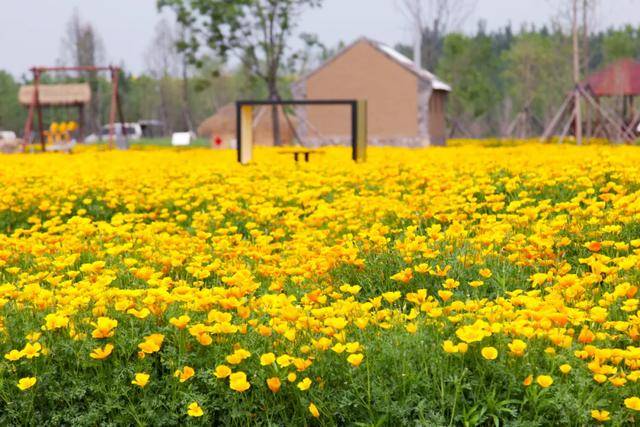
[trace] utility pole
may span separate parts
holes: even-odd
[[[582,55],[583,59],[583,76],[589,76],[590,68],[589,30],[589,9],[591,5],[591,0],[582,0],[583,13],[582,17],[583,21],[582,35],[583,47]],[[584,111],[586,125],[585,134],[587,141],[592,138],[592,129],[591,110],[587,102],[585,106],[585,113]]]
[[[416,34],[414,44],[414,62],[416,66],[421,68],[422,66],[422,37],[421,33],[419,29],[416,29]]]
[[[573,0],[573,60],[575,92],[574,110],[576,141],[577,145],[582,145],[582,118],[580,100],[581,102],[580,92],[577,87],[580,83],[580,60],[579,49],[578,26],[578,0]]]
[[[582,55],[583,71],[585,76],[589,74],[589,64],[590,60],[589,43],[589,14],[590,0],[582,0],[583,13],[582,15],[583,21],[582,36],[583,40]]]
[[[414,63],[418,68],[422,68],[422,39],[423,35],[422,14],[422,4],[421,0],[414,0],[414,6],[415,8],[413,13],[414,15],[414,32],[414,44],[413,48]]]

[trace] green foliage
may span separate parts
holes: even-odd
[[[180,43],[179,48],[187,53],[190,60],[201,68],[204,62],[200,53],[203,46],[212,49],[224,61],[232,54],[239,58],[249,74],[263,80],[267,86],[271,97],[279,97],[278,80],[285,65],[297,58],[298,54],[290,52],[289,42],[300,14],[307,8],[319,6],[322,0],[246,0],[232,1],[186,0],[157,0],[158,8],[166,7],[175,10],[178,21],[184,28],[188,28],[190,36]],[[303,40],[313,40],[307,36]]]
[[[617,31],[608,31],[607,36],[603,38],[602,47],[605,62],[607,63],[624,58],[640,58],[640,29],[627,26],[621,30]]]
[[[19,85],[10,74],[4,71],[0,70],[0,130],[12,130],[17,131],[24,125],[24,121],[26,117],[26,113],[24,109],[18,102],[18,95]]]
[[[539,135],[543,124],[549,121],[572,86],[571,39],[567,33],[556,27],[550,29],[546,27],[536,28],[523,27],[517,34],[508,26],[488,33],[481,22],[475,34],[463,34],[457,33],[440,35],[426,34],[423,39],[428,39],[429,47],[423,49],[423,66],[433,71],[454,87],[449,97],[448,113],[455,136],[477,137],[503,135],[518,114],[525,112],[527,124],[525,136]],[[640,29],[632,26],[617,29],[611,28],[603,32],[591,34],[589,40],[588,72],[593,72],[618,59],[630,57],[640,60]],[[395,47],[407,56],[412,57],[411,46],[401,44]]]
[[[501,59],[505,63],[503,74],[504,83],[514,104],[514,111],[519,112],[528,109],[530,114],[538,118],[539,123],[546,123],[565,96],[566,88],[571,87],[571,64],[567,60],[571,54],[571,48],[567,40],[558,34],[549,37],[539,33],[530,32],[519,35],[509,49],[504,52]],[[548,70],[554,70],[553,74]],[[538,128],[539,133],[543,131]]]
[[[473,38],[458,34],[452,34],[445,38],[442,58],[437,72],[455,88],[455,96],[450,99],[450,110],[454,116],[465,115],[476,118],[490,111],[495,105],[495,99],[499,91],[499,55],[493,48],[491,38],[483,34],[479,34]]]

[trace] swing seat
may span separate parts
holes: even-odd
[[[76,141],[74,141],[67,143],[63,143],[48,145],[44,148],[48,152],[60,152],[71,153],[73,149],[76,145]]]

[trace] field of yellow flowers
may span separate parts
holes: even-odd
[[[0,425],[184,425],[500,425],[626,425],[640,423],[640,152],[636,147],[527,145],[500,148],[462,147],[420,150],[372,148],[365,164],[353,164],[347,149],[333,148],[305,165],[268,149],[258,150],[254,165],[237,166],[233,152],[202,150],[162,150],[7,156],[0,158]]]

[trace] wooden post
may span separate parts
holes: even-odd
[[[114,68],[110,66],[109,68],[111,76],[112,85],[111,104],[110,108],[109,127],[109,149],[113,149],[115,133],[115,117],[117,106],[117,75],[114,70]],[[120,131],[124,132],[124,128]]]
[[[238,105],[237,108],[238,119],[237,121],[238,125],[237,134],[238,159],[241,164],[245,165],[251,162],[252,158],[253,142],[253,107],[250,105]]]
[[[80,142],[84,142],[84,120],[85,122],[84,115],[84,104],[80,103],[79,105],[78,103],[78,141]]]
[[[583,0],[582,6],[583,8],[583,25],[582,32],[583,50],[582,54],[583,58],[583,70],[584,76],[588,76],[590,67],[589,32],[588,28],[589,6],[590,0]],[[585,136],[588,142],[593,136],[592,110],[587,102],[585,105],[585,119],[586,125]]]
[[[575,109],[573,109],[571,113],[571,117],[567,122],[558,141],[558,144],[562,144],[564,141],[564,139],[568,133],[572,123],[574,119]]]
[[[23,136],[23,151],[26,151],[27,144],[29,144],[31,137],[33,123],[35,111],[36,101],[36,94],[35,89],[32,96],[32,100],[30,104],[27,118],[24,129]]]
[[[356,102],[354,106],[355,112],[352,112],[355,119],[354,128],[352,129],[354,141],[353,152],[352,159],[358,163],[366,161],[366,151],[368,135],[367,132],[367,118],[368,114],[367,109],[367,100],[361,100]]]
[[[115,78],[113,82],[117,109],[119,122],[120,122],[122,135],[125,141],[128,150],[128,139],[126,130],[125,125],[124,114],[122,106],[119,88],[119,75],[120,69],[116,67],[114,70],[115,74]]]
[[[631,117],[631,121],[628,126],[629,126],[629,130],[631,134],[635,136],[636,135],[636,131],[638,116],[636,112],[635,103],[635,97],[632,95],[630,95],[630,103]]]
[[[579,88],[581,92],[582,97],[594,107],[602,112],[602,116],[614,127],[614,130],[617,129],[616,134],[618,141],[621,141],[622,137],[626,138],[628,140],[633,140],[634,136],[628,132],[624,123],[617,122],[615,113],[610,113],[597,102],[593,98],[590,94],[586,92]]]
[[[629,112],[628,109],[629,102],[628,101],[628,96],[623,94],[622,99],[622,121],[625,125],[626,127]]]
[[[580,85],[580,62],[578,36],[578,26],[577,22],[578,18],[578,0],[573,0],[573,53],[574,83],[576,87]],[[580,92],[576,89],[575,94],[574,109],[576,137],[576,143],[580,146],[582,143],[582,120],[581,107],[580,103],[581,99]]]
[[[598,98],[596,98],[597,107],[595,108],[596,118],[596,129],[602,129],[603,125],[603,121],[600,103],[601,101],[599,96]],[[603,129],[603,133],[604,135],[604,131]],[[597,133],[596,131],[596,135],[597,137]]]
[[[41,71],[34,67],[34,92],[35,106],[38,118],[38,127],[41,146],[43,153],[45,150],[45,145],[44,128],[42,110],[39,95],[39,85],[41,76],[39,72]]]
[[[590,110],[589,105],[588,102],[585,106],[585,120],[586,124],[585,137],[588,142],[592,137],[592,132],[593,126],[592,128],[591,108]]]
[[[549,142],[553,132],[558,124],[564,113],[566,109],[570,108],[571,100],[576,96],[571,92],[564,100],[562,105],[544,131],[541,140],[543,142]]]

